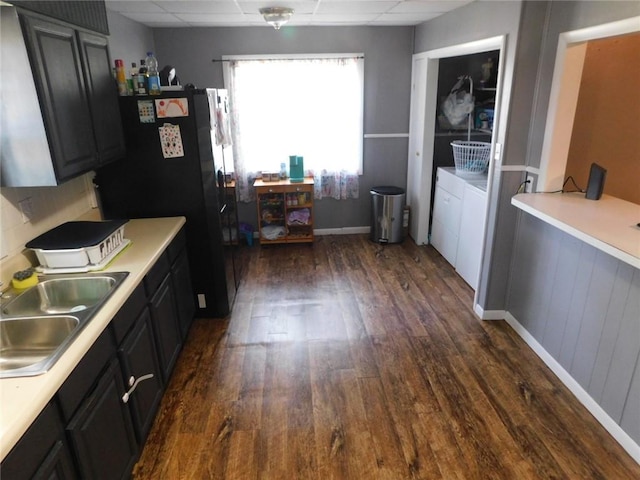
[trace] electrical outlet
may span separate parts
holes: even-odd
[[[202,309],[206,308],[206,299],[205,294],[198,294],[197,296],[199,309],[200,308]]]
[[[535,181],[533,176],[531,175],[527,175],[526,178],[525,189],[525,193],[532,193],[536,190],[534,188],[535,184]]]
[[[27,197],[19,202],[19,206],[22,217],[23,224],[28,223],[32,219],[34,215],[32,197]]]

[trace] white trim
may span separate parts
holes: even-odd
[[[423,56],[427,58],[443,58],[466,55],[499,49],[504,49],[504,42],[505,36],[495,36],[488,38],[457,45],[445,47],[413,55],[415,56]]]
[[[362,226],[360,227],[348,227],[334,228],[318,229],[314,229],[314,235],[318,236],[331,235],[338,235],[361,234],[369,234],[371,227],[367,226]]]
[[[474,303],[474,311],[478,317],[482,320],[489,321],[500,320],[504,320],[506,312],[503,310],[484,310],[478,303]]]
[[[565,111],[568,106],[564,98],[567,94],[577,96],[579,88],[575,88],[575,85],[563,85],[565,69],[565,61],[569,55],[574,57],[573,66],[579,68],[579,52],[570,52],[571,47],[576,47],[582,42],[626,34],[640,31],[640,16],[577,30],[561,33],[559,37],[550,93],[544,135],[544,139],[540,163],[538,185],[543,192],[561,189],[566,168],[566,159],[556,151],[566,149],[566,134],[559,135],[563,138],[553,138],[560,115],[569,118],[573,118],[575,114],[575,105],[572,112]],[[563,98],[563,104],[559,106],[559,99]]]
[[[501,166],[497,166],[497,169],[503,172],[511,172],[515,171],[518,172],[522,172],[526,171],[527,167],[524,165],[499,165]]]
[[[637,463],[640,463],[640,447],[604,410],[588,393],[544,348],[518,321],[508,310],[505,314],[505,320],[513,329],[532,349],[538,356],[552,371],[558,378],[573,394],[582,404],[630,455]]]
[[[499,165],[495,168],[503,172],[525,172],[532,173],[538,175],[540,174],[540,169],[535,167],[528,166],[522,165]]]
[[[389,134],[364,134],[364,138],[366,139],[373,138],[407,138],[409,137],[409,133],[393,133]]]

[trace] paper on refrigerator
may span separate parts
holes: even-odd
[[[179,125],[173,125],[166,122],[164,125],[158,128],[162,150],[163,158],[175,158],[184,156],[184,152],[181,134]]]

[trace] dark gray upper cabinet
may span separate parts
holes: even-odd
[[[117,89],[112,77],[107,38],[100,34],[81,30],[69,24],[24,11],[19,13],[23,37],[10,39],[17,45],[20,40],[25,46],[10,47],[16,49],[24,48],[28,55],[30,71],[22,72],[3,71],[3,76],[10,75],[32,76],[36,91],[43,123],[50,155],[25,155],[34,143],[30,141],[28,148],[9,148],[3,153],[2,186],[39,186],[56,185],[123,156],[125,151],[124,140],[120,118]],[[3,144],[14,142],[9,128],[7,138],[3,138]],[[17,119],[9,117],[2,122],[15,123]],[[33,119],[23,119],[19,120],[31,124]],[[11,12],[3,7],[3,16]]]
[[[101,165],[120,158],[124,155],[125,145],[119,108],[118,97],[111,72],[111,63],[109,55],[107,38],[101,35],[84,32],[78,32],[80,51],[84,68],[85,79],[97,149],[97,155],[98,164]]]
[[[108,21],[105,2],[102,0],[64,0],[60,1],[50,0],[36,1],[38,0],[12,0],[11,3],[16,6],[73,24],[90,30],[108,35],[109,34]]]
[[[38,91],[53,159],[55,174],[58,181],[63,181],[90,170],[97,162],[97,149],[92,127],[93,123],[80,56],[79,42],[74,28],[27,16],[22,16],[28,51],[30,52],[36,85]]]

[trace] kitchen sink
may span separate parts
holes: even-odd
[[[49,359],[53,359],[56,352],[71,338],[73,333],[78,327],[80,322],[77,317],[69,316],[46,316],[42,317],[10,318],[0,320],[0,374],[7,372],[32,372],[40,370]]]
[[[40,375],[48,371],[62,355],[111,295],[127,276],[129,272],[109,272],[111,273],[89,274],[48,275],[40,278],[39,284],[24,290],[10,289],[2,295],[0,313],[0,378]]]
[[[82,311],[94,306],[105,298],[114,288],[118,281],[117,277],[102,274],[91,276],[48,278],[20,294],[2,308],[2,312],[7,315],[16,316],[55,314],[64,314]]]

